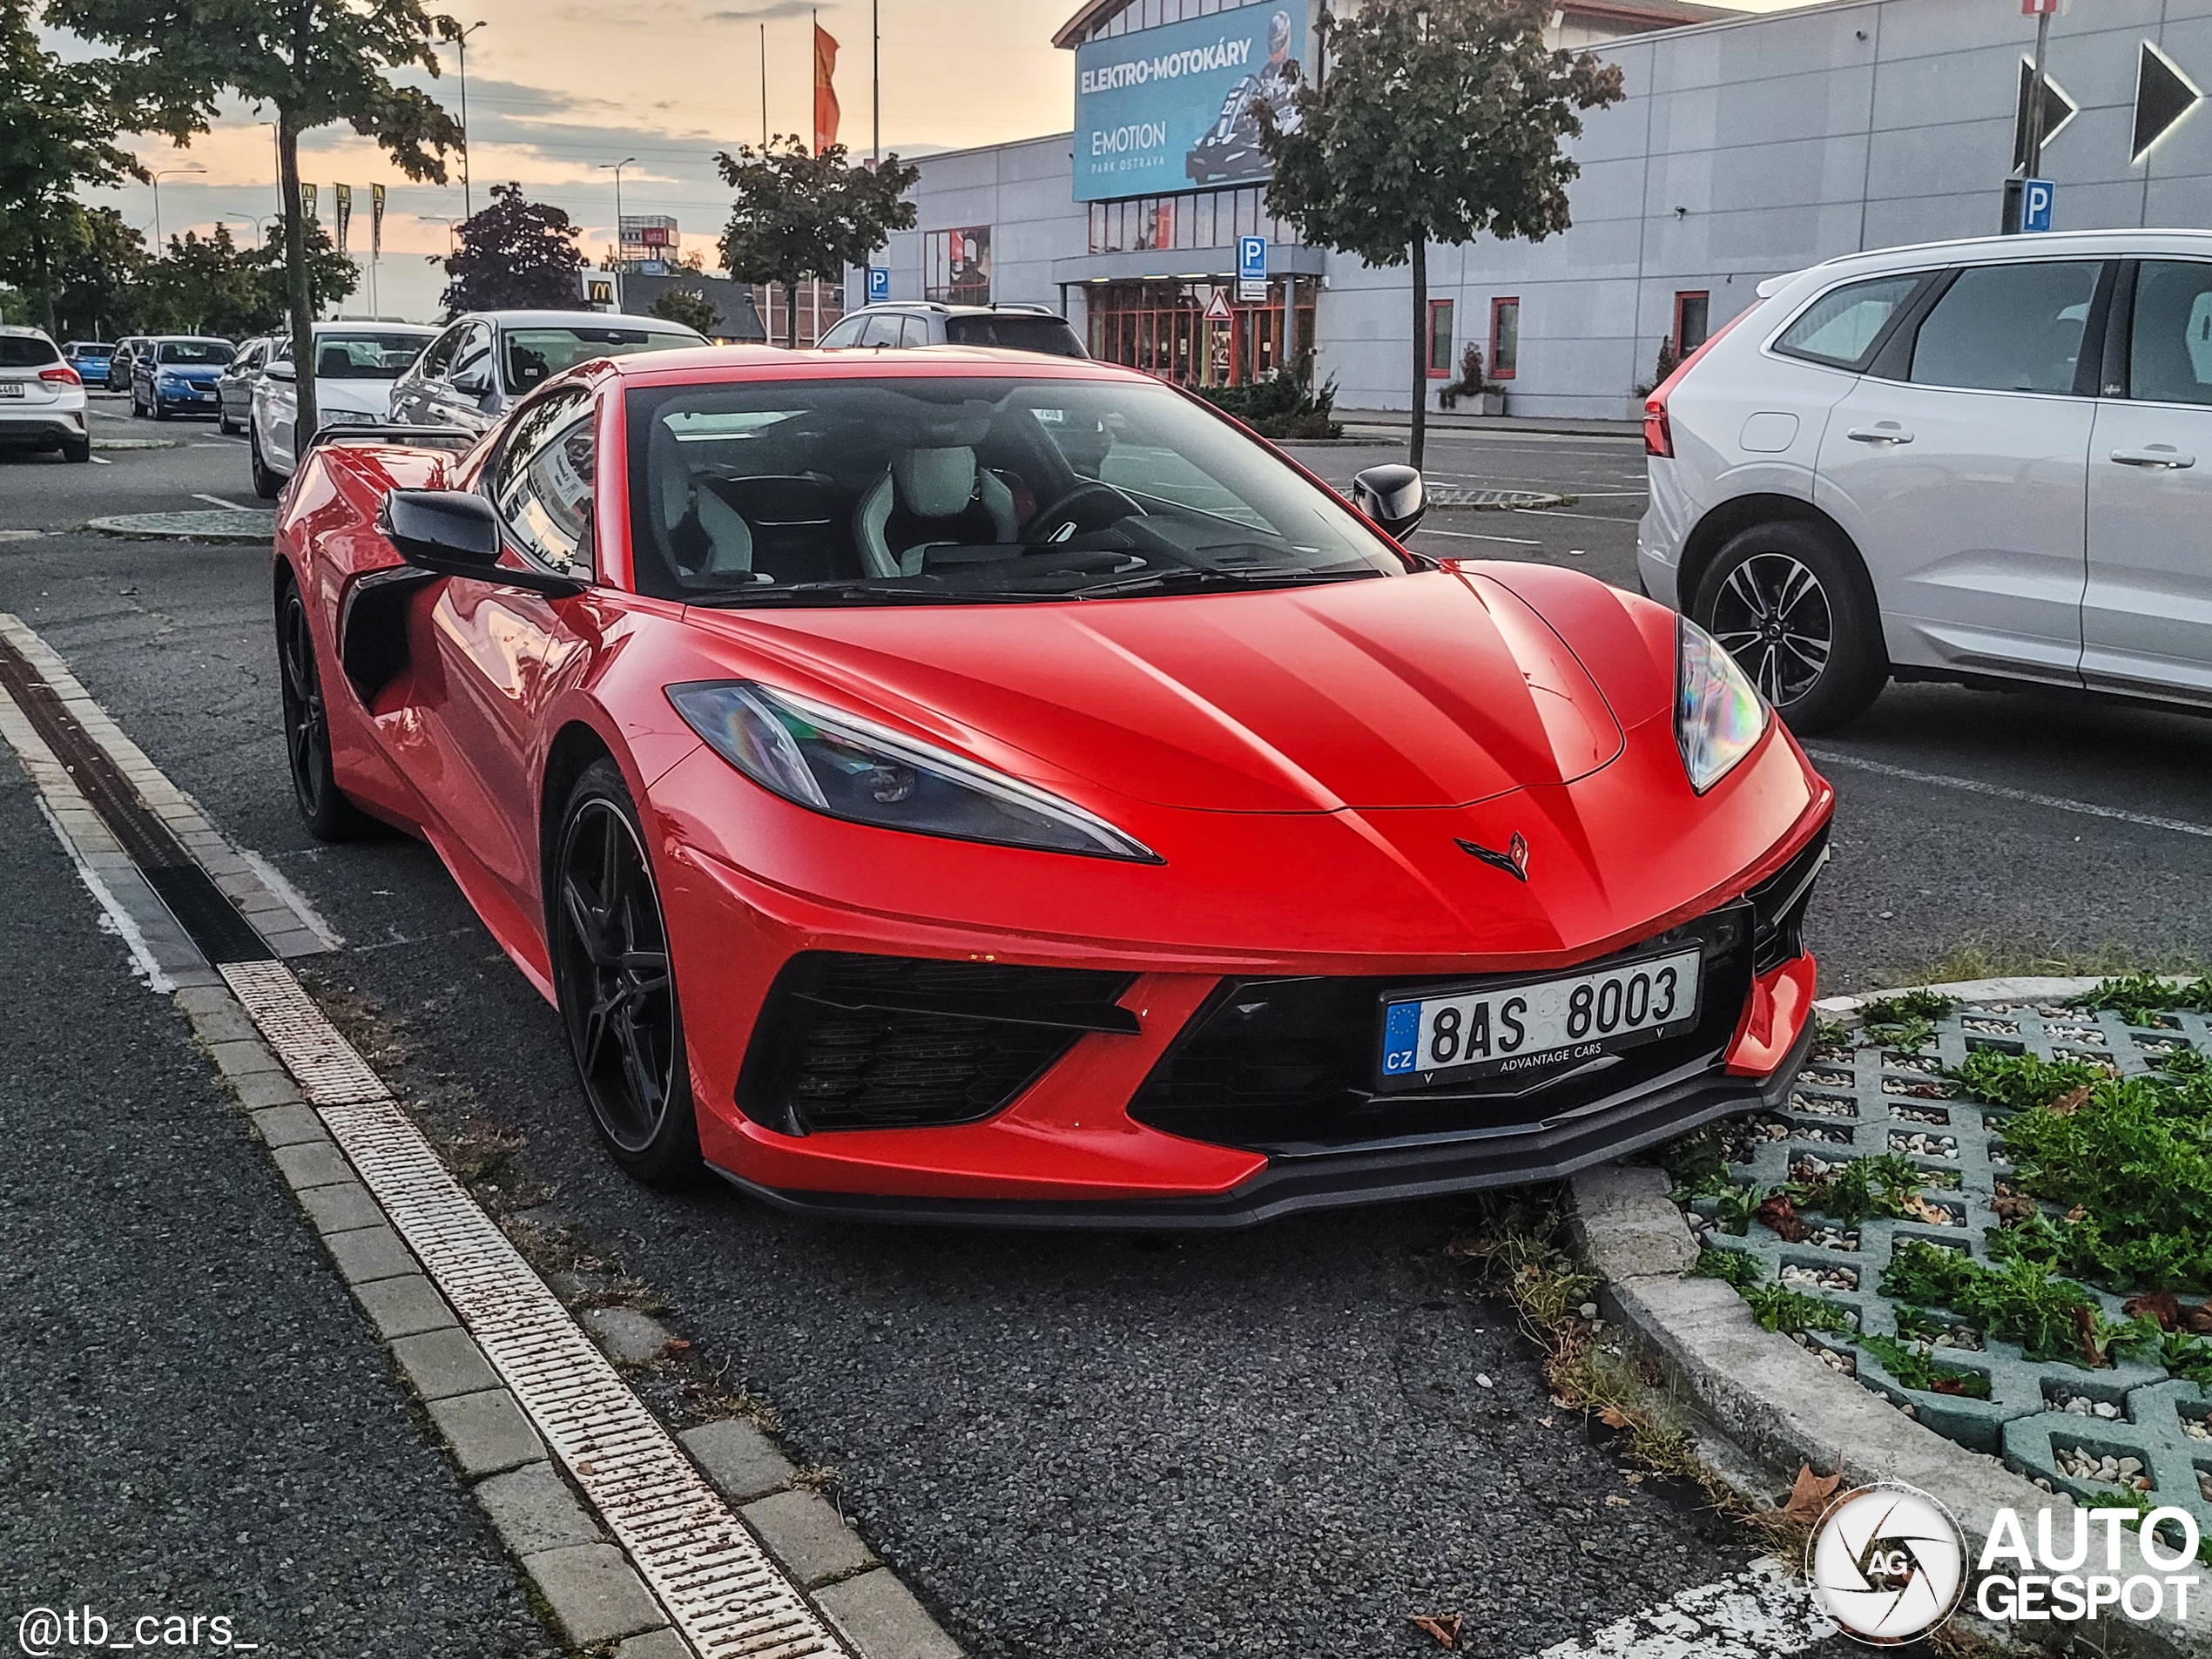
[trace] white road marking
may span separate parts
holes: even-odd
[[[1804,1587],[1792,1579],[1781,1561],[1765,1556],[1734,1577],[1683,1591],[1669,1601],[1608,1625],[1581,1640],[1571,1640],[1544,1649],[1533,1659],[1781,1659],[1838,1634],[1836,1627],[1816,1608]]]
[[[94,454],[88,457],[91,464],[103,465],[113,465],[112,460]]]
[[[2130,811],[1970,779],[1912,769],[1822,749],[1808,748],[1806,753],[1820,765],[1844,768],[2093,817],[2115,820],[2146,827],[2212,839],[2212,826]]]
[[[1426,529],[1418,532],[1421,534],[1534,547],[1545,545],[1542,540]]]
[[[43,792],[34,796],[34,804],[59,842],[82,882],[101,908],[103,927],[122,940],[132,956],[134,969],[152,992],[165,995],[175,991],[176,984],[163,970],[135,920],[103,879],[86,860],[77,844],[52,811]]]
[[[1507,509],[1520,516],[1542,516],[1594,521],[1623,525],[1633,524],[1635,521],[1627,516],[1580,513],[1561,509],[1523,508]]]
[[[194,493],[192,498],[221,508],[237,511],[251,510],[240,503],[210,494]]]

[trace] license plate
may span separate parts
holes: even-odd
[[[1690,1028],[1698,1018],[1703,952],[1693,948],[1576,975],[1480,989],[1447,990],[1419,997],[1385,996],[1379,1082],[1385,1091],[1523,1072],[1535,1077]]]
[[[17,381],[0,381],[0,398],[23,398],[25,395],[23,383]]]

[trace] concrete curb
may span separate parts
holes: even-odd
[[[1992,1457],[1970,1451],[1899,1412],[1784,1336],[1761,1330],[1738,1293],[1720,1280],[1685,1277],[1699,1250],[1661,1170],[1615,1163],[1590,1168],[1571,1177],[1571,1231],[1593,1268],[1608,1280],[1598,1295],[1608,1316],[1635,1333],[1712,1424],[1766,1477],[1770,1490],[1750,1494],[1769,1501],[1801,1463],[1856,1485],[1898,1480],[1933,1494],[1951,1508],[1976,1550],[2001,1508],[2025,1518],[2047,1507],[2058,1538],[2071,1538],[2073,1501],[2034,1485]],[[2162,1659],[2212,1659],[2212,1608],[2201,1594],[2188,1617],[2143,1624],[2107,1616],[2096,1628],[2119,1649]],[[2097,979],[2016,978],[1919,987],[1966,1001],[2048,1000],[2091,989]],[[1866,1003],[1888,992],[1824,1000],[1815,1005],[1827,1017],[1855,1017]],[[2121,1574],[2162,1574],[2141,1557],[2139,1536],[2123,1534]]]
[[[172,540],[219,544],[266,544],[273,542],[275,514],[272,509],[218,509],[111,516],[88,520],[83,529],[125,539]]]
[[[2056,1001],[2088,993],[2111,975],[2040,977],[2020,976],[1926,984],[1818,999],[1813,1006],[1820,1016],[1853,1022],[1865,1006],[1873,1001],[1922,991],[1949,997],[1964,1003],[2001,1001]],[[2164,982],[2178,987],[2196,982],[2195,975],[2163,975]]]

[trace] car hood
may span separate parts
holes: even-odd
[[[1623,735],[1602,695],[1560,637],[1527,604],[1498,583],[1467,572],[1433,571],[1308,590],[1090,602],[767,613],[691,609],[694,623],[781,659],[760,676],[859,711],[887,714],[988,759],[1007,748],[1114,792],[1164,806],[1252,813],[1462,806],[1527,786],[1567,783],[1604,766],[1622,752]]]
[[[345,410],[368,414],[381,420],[389,415],[395,382],[381,381],[320,379],[316,380],[316,403],[319,411]]]
[[[195,364],[160,364],[153,366],[157,374],[193,381],[212,381],[220,377],[223,366]]]

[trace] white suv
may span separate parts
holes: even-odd
[[[1696,353],[1646,403],[1650,501],[1639,531],[1639,571],[1647,592],[1687,612],[1726,645],[1795,729],[1815,733],[1854,719],[1890,678],[2047,683],[2212,705],[2212,233],[2123,230],[1957,241],[1850,256],[1759,285],[1760,301]]]
[[[91,458],[86,395],[81,377],[46,333],[34,327],[0,324],[0,447],[58,450],[66,461],[86,463]]]

